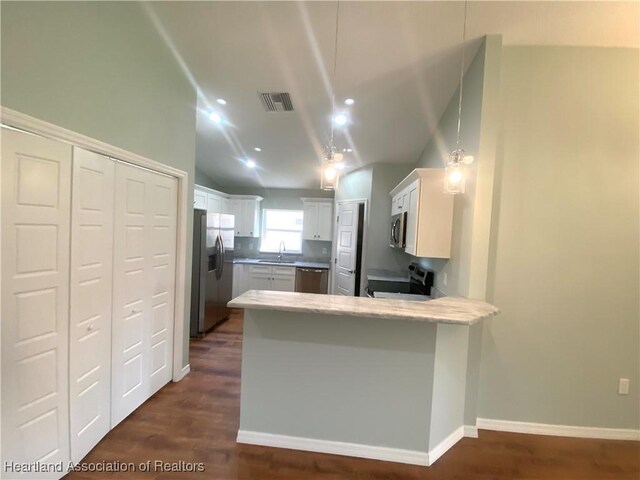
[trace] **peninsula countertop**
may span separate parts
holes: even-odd
[[[437,323],[446,323],[464,325],[470,325],[498,314],[499,309],[485,302],[457,297],[444,297],[424,302],[402,300],[362,297],[256,290],[250,290],[228,302],[229,308],[241,308],[250,309],[352,316]]]

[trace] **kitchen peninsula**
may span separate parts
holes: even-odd
[[[240,428],[237,441],[243,443],[338,454],[429,466],[464,436],[477,436],[475,425],[481,321],[499,313],[498,309],[484,302],[451,297],[446,297],[426,302],[252,290],[232,300],[228,307],[245,309],[242,366]]]

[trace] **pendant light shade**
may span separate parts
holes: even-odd
[[[337,158],[336,148],[332,146],[328,146],[323,153],[321,172],[321,189],[326,190],[336,190],[338,183],[340,166],[342,157]]]
[[[444,189],[445,193],[455,194],[464,193],[465,189],[466,172],[464,160],[465,154],[464,149],[457,149],[451,152],[445,171]]]

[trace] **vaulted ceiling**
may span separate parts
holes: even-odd
[[[463,2],[341,2],[339,6],[339,31],[335,77],[333,73],[337,2],[156,2],[145,4],[145,10],[198,92],[196,153],[198,168],[221,186],[257,186],[281,188],[318,188],[319,182],[320,153],[330,136],[331,97],[334,92],[337,108],[348,111],[350,124],[336,132],[336,146],[354,150],[344,156],[349,169],[376,162],[416,162],[459,82],[463,12]],[[485,34],[501,34],[505,45],[639,46],[638,20],[639,4],[635,2],[468,2],[466,60],[468,66]],[[294,112],[266,112],[258,99],[257,91],[290,93]],[[215,110],[224,118],[220,126],[208,117]],[[245,167],[247,157],[256,161],[255,169]],[[343,104],[346,97],[356,100],[351,108]],[[228,101],[224,106],[217,103],[218,98]]]

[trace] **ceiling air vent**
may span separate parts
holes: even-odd
[[[280,93],[276,92],[258,92],[258,95],[265,110],[271,112],[293,111],[293,107],[289,93],[283,92]]]

